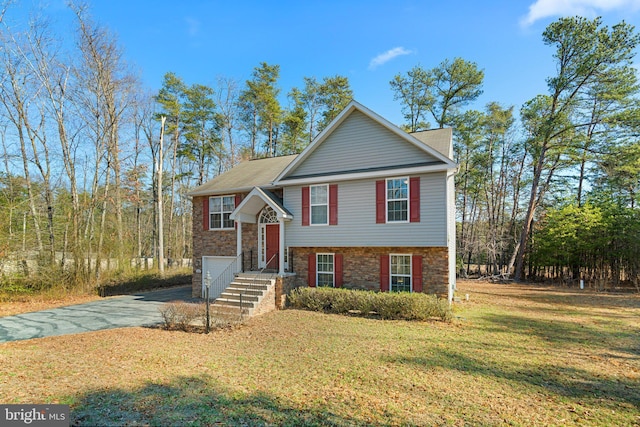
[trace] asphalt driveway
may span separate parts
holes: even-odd
[[[101,330],[115,328],[139,326],[152,326],[161,323],[162,319],[159,309],[164,303],[177,300],[192,301],[190,285],[173,288],[107,298],[87,303],[4,317],[0,318],[0,343],[4,342]]]

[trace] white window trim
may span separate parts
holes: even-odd
[[[330,196],[329,191],[329,184],[320,184],[318,185],[313,185],[309,186],[309,222],[310,226],[325,226],[329,225],[329,200]],[[326,199],[326,203],[318,204],[312,204],[312,198],[311,194],[314,187],[326,187],[326,193],[327,197]],[[325,206],[326,210],[326,223],[313,223],[313,206]]]
[[[319,275],[320,273],[325,274],[331,274],[333,278],[332,283],[332,287],[336,288],[335,287],[335,253],[316,253],[316,286],[320,286],[319,283]],[[320,262],[319,261],[319,256],[323,256],[326,255],[330,255],[332,258],[332,262],[333,268],[331,272],[327,272],[321,271],[319,269]]]
[[[233,195],[210,196],[208,200],[209,204],[209,230],[231,230],[235,229],[235,221],[234,226],[230,227],[224,227],[224,214],[229,212],[229,214],[235,210],[235,194]],[[234,207],[231,211],[225,212],[224,209],[224,197],[229,197],[233,198],[234,202]],[[221,227],[215,228],[210,225],[212,225],[211,216],[216,213],[221,213]],[[221,199],[221,211],[217,212],[211,212],[211,199],[217,199],[215,198]]]
[[[385,179],[385,222],[388,224],[404,224],[410,222],[411,209],[410,204],[410,179],[407,175],[406,177],[393,177]],[[392,181],[394,180],[406,180],[407,184],[407,197],[399,199],[388,199],[388,181]],[[389,220],[389,201],[401,201],[406,199],[407,205],[407,220]]]
[[[413,255],[411,254],[393,253],[395,254],[389,254],[389,292],[397,292],[393,290],[393,279],[392,281],[393,276],[402,277],[409,277],[410,283],[409,292],[413,292]],[[392,274],[392,260],[394,256],[398,256],[409,257],[409,275],[401,274]]]

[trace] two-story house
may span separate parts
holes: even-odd
[[[194,255],[193,295],[201,295],[206,274],[213,280],[231,265],[231,271],[271,269],[285,280],[300,286],[329,286],[386,291],[402,291],[434,293],[451,298],[455,285],[455,220],[454,175],[458,167],[452,158],[452,129],[437,129],[409,134],[353,100],[299,155],[245,161],[190,192],[193,199]]]

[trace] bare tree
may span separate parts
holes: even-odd
[[[0,90],[0,99],[7,117],[19,142],[23,171],[29,199],[29,207],[33,222],[38,251],[42,253],[44,249],[38,211],[36,192],[31,174],[30,163],[35,162],[42,176],[46,181],[47,202],[51,196],[50,185],[50,168],[47,146],[44,163],[40,160],[39,149],[40,142],[45,140],[42,134],[44,130],[44,118],[41,111],[38,107],[37,99],[40,87],[37,83],[29,63],[30,59],[23,37],[22,41],[19,34],[10,34],[2,33],[2,40],[5,48],[1,50],[2,66],[4,76]],[[54,242],[50,241],[52,252]]]
[[[131,100],[132,89],[136,83],[123,61],[121,52],[113,36],[105,29],[94,24],[89,17],[85,6],[71,5],[78,23],[78,47],[81,53],[81,67],[78,71],[82,74],[85,89],[94,105],[96,132],[97,138],[102,140],[101,146],[106,150],[106,162],[104,192],[98,242],[98,257],[101,256],[107,210],[107,203],[111,201],[115,214],[117,245],[115,245],[118,259],[122,262],[124,258],[123,245],[125,241],[124,236],[122,205],[123,207],[120,131]],[[111,172],[113,176],[113,188],[109,184]]]
[[[218,122],[220,127],[220,133],[222,140],[222,145],[229,148],[226,164],[221,165],[224,170],[231,168],[237,162],[238,158],[237,147],[235,141],[235,133],[239,128],[238,119],[239,110],[238,106],[239,86],[238,80],[231,78],[221,76],[217,78],[216,102],[219,112]]]

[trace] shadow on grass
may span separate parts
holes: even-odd
[[[550,320],[515,315],[487,313],[482,318],[482,322],[479,326],[483,331],[491,333],[515,333],[527,336],[533,336],[548,342],[556,348],[562,348],[568,345],[579,345],[606,351],[614,350],[629,353],[629,359],[640,359],[640,345],[638,341],[638,331],[633,328],[622,328],[615,322],[600,321],[601,325],[585,325],[580,323],[554,319]]]
[[[504,286],[505,293],[497,292],[498,295],[509,297],[514,297],[524,301],[529,301],[537,303],[556,304],[565,304],[569,308],[572,306],[576,308],[585,307],[583,308],[628,309],[640,308],[640,294],[636,293],[613,293],[599,292],[589,289],[581,290],[577,288],[568,288],[559,286],[547,285],[538,285],[511,283]],[[472,293],[495,297],[497,293],[492,290],[484,291],[479,288],[473,290]]]
[[[295,408],[278,398],[262,392],[249,393],[226,390],[218,385],[209,377],[180,377],[169,383],[149,383],[140,389],[132,390],[113,389],[95,390],[75,398],[71,406],[71,426],[112,426],[135,425],[170,426],[192,426],[231,425],[254,426],[272,425],[287,426],[350,426],[365,425],[361,421],[337,415],[325,408]]]
[[[507,380],[518,384],[526,389],[533,387],[539,387],[564,397],[586,401],[592,400],[591,406],[600,406],[620,411],[624,407],[634,406],[637,410],[640,406],[640,390],[636,382],[626,379],[596,375],[588,371],[568,366],[561,366],[562,363],[535,367],[535,369],[527,368],[524,364],[514,365],[500,364],[486,358],[480,360],[455,351],[437,349],[427,356],[413,357],[400,356],[385,358],[386,362],[414,365],[425,369],[442,368],[490,378]]]

